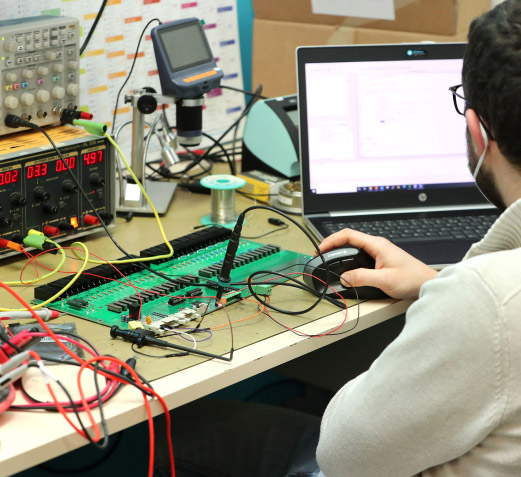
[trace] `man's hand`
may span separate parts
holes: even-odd
[[[344,229],[326,238],[320,245],[320,251],[325,252],[331,249],[349,246],[362,249],[375,259],[375,269],[356,269],[345,273],[341,276],[354,287],[363,286],[373,286],[379,288],[391,297],[402,299],[417,299],[421,285],[437,275],[436,271],[404,251],[386,239],[369,235],[350,229]]]

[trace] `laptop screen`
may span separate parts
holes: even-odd
[[[451,44],[304,47],[297,50],[299,82],[299,102],[302,176],[305,212],[320,212],[334,210],[432,206],[484,202],[468,170],[464,118],[456,113],[449,87],[460,83],[464,43]]]

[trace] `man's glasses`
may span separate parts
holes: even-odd
[[[453,96],[453,100],[455,108],[457,113],[464,116],[467,109],[471,108],[475,110],[472,106],[466,99],[464,95],[463,84],[448,87]],[[486,132],[491,140],[495,140],[494,137],[477,111],[476,112],[478,117]]]
[[[466,110],[469,106],[467,101],[464,96],[463,85],[459,84],[454,86],[449,87],[449,89],[453,95],[453,100],[455,108],[458,114],[465,115]]]

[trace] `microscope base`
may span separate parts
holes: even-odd
[[[172,182],[149,181],[145,181],[145,189],[158,214],[165,214],[167,211],[174,194],[177,184]],[[120,202],[120,191],[116,189],[116,211],[121,212],[133,212],[139,214],[153,214],[152,209],[146,200],[139,193],[140,197],[135,200],[128,200],[128,198]],[[125,188],[129,186],[125,181]],[[124,197],[128,196],[124,193]]]

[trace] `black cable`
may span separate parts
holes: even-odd
[[[6,337],[4,336],[2,332],[0,332],[0,340],[12,347],[17,353],[20,353],[24,351],[19,347],[13,343]]]
[[[131,348],[135,353],[148,357],[155,358],[161,358],[180,357],[189,355],[189,352],[171,353],[163,355],[156,355],[145,353],[136,348],[136,344],[132,343]]]
[[[331,336],[342,335],[350,332],[358,326],[360,315],[360,301],[355,287],[354,289],[357,302],[357,317],[352,327],[345,331],[332,333],[326,333],[327,336]],[[309,334],[298,331],[285,326],[271,315],[267,314],[268,317],[277,324],[294,334],[298,336],[317,337],[323,337],[325,333],[313,334]],[[267,306],[283,314],[292,315],[297,315],[301,313],[287,311],[278,309],[272,306]],[[273,272],[269,272],[291,280],[296,281],[294,278]],[[251,294],[266,307],[267,302],[258,299],[258,295]],[[326,296],[319,298],[318,303],[323,299],[330,301],[330,299]],[[346,307],[341,304],[340,308],[346,311]],[[264,273],[262,272],[253,272],[251,277],[257,273]],[[287,285],[283,282],[279,283],[276,285]],[[319,296],[319,292],[315,291],[313,293]],[[303,286],[302,289],[306,289]],[[323,288],[327,290],[327,287]]]
[[[110,335],[114,338],[119,337],[128,342],[135,343],[140,347],[144,346],[148,346],[164,348],[170,348],[209,358],[222,360],[230,362],[232,361],[234,352],[233,343],[233,331],[231,334],[232,345],[228,357],[200,350],[196,348],[190,348],[165,341],[152,336],[144,330],[127,330],[121,329],[115,325],[111,327]],[[227,311],[225,311],[229,321],[229,317]]]
[[[141,33],[138,41],[137,46],[131,66],[128,74],[124,82],[120,88],[117,94],[114,110],[111,130],[111,134],[114,133],[117,111],[120,96],[123,89],[129,80],[132,73],[138,56],[138,52],[140,47],[140,44],[145,33],[150,24],[156,21],[161,25],[162,23],[158,18],[154,18],[147,23],[143,29]]]
[[[177,173],[172,173],[165,167],[154,168],[150,164],[155,162],[151,161],[146,163],[146,166],[150,168],[155,173],[165,179],[178,179],[187,178],[188,180],[195,179],[205,174],[210,174],[213,167],[211,162],[209,162],[210,166],[206,169],[201,163],[200,166],[202,171],[191,175],[185,174],[183,170]],[[158,181],[162,179],[158,178],[155,178],[150,175],[146,178]]]
[[[251,240],[261,238],[269,235],[279,231],[285,230],[290,227],[289,226],[288,224],[284,224],[284,225],[276,229],[274,229],[270,231],[260,235],[254,236],[242,236],[243,239],[247,239]]]
[[[27,399],[36,404],[30,408],[22,406],[18,407],[13,405],[10,409],[33,410],[44,410],[52,412],[59,412],[57,407],[53,405],[50,406],[48,401],[41,401],[37,399],[28,392],[25,388],[23,384],[23,380],[20,381],[20,389]],[[61,404],[64,409],[70,409],[82,407],[81,405],[74,404],[72,401],[68,404]],[[98,397],[97,396],[86,400],[87,404],[91,404],[97,401]],[[50,359],[46,359],[46,361],[58,362],[61,364],[69,364],[59,360]],[[33,363],[29,363],[31,367],[37,367],[37,364]],[[37,406],[40,404],[42,406]]]
[[[231,87],[233,86],[223,85],[221,84],[220,86],[221,88],[230,90],[243,93],[243,94],[252,96],[256,96],[256,93],[245,90],[239,88]],[[265,96],[259,95],[259,98],[262,99],[269,99]],[[261,87],[262,89],[262,85],[258,85]]]
[[[123,368],[120,374],[115,372],[105,368],[104,367],[103,372],[115,378],[122,379],[126,384],[130,384],[141,392],[150,397],[154,397],[152,393],[142,389],[141,385],[135,382],[128,372]],[[60,331],[57,335],[66,335],[82,341],[88,345],[92,350],[95,356],[100,356],[100,355],[92,344],[85,338],[72,332]],[[81,367],[81,363],[74,361],[65,361],[61,359],[51,357],[41,354],[40,356],[44,361]],[[125,362],[132,367],[144,385],[152,389],[152,386],[147,379],[135,370],[135,359],[131,358]],[[23,388],[23,383],[21,381],[21,386],[22,390],[32,402],[39,403],[43,403],[32,396]],[[124,383],[118,383],[115,390],[109,398],[112,399],[121,389],[124,385]],[[51,411],[57,411],[57,407],[45,406],[40,409]],[[87,400],[87,402],[92,402],[96,400],[92,397],[91,401]],[[16,405],[10,408],[17,409]],[[70,407],[67,405],[62,406],[65,408]],[[20,407],[19,409],[26,409],[28,408]],[[107,357],[111,357],[110,355],[106,355]]]
[[[252,210],[259,209],[275,212],[294,224],[303,232],[313,245],[324,266],[325,274],[325,282],[329,282],[329,268],[323,255],[318,245],[314,239],[304,227],[295,220],[284,213],[271,207],[262,205],[255,205],[247,208],[241,212],[238,219],[229,242],[229,248],[233,238],[236,234],[240,235],[242,224],[247,213]],[[252,276],[263,273],[277,274],[276,272],[262,271],[252,273],[248,280],[248,288],[252,297],[254,297],[258,302],[263,303],[266,307],[285,314],[294,315],[304,314],[314,309],[319,304],[326,294],[328,287],[324,287],[317,301],[306,309],[293,312],[282,310],[260,299],[253,289],[251,281]],[[235,257],[225,256],[222,269],[219,278],[221,281],[224,274],[225,265]],[[226,254],[228,256],[228,247]],[[219,291],[218,296],[219,299]]]
[[[66,475],[84,473],[91,471],[112,457],[121,444],[122,440],[123,430],[111,436],[111,448],[97,460],[88,464],[83,467],[64,469],[57,461],[57,467],[50,465],[51,461],[37,465],[37,468],[41,469],[54,475]]]
[[[248,104],[241,114],[221,135],[217,140],[219,143],[231,130],[237,126],[242,119],[244,117],[248,114],[255,101],[253,99]],[[206,152],[199,158],[198,162],[194,163],[191,167],[187,168],[184,172],[186,172],[197,165],[201,161],[208,156],[215,146],[215,144],[206,150]]]
[[[104,220],[101,217],[98,211],[82,187],[80,181],[72,171],[60,151],[48,133],[41,127],[33,123],[28,122],[24,122],[24,126],[39,130],[43,134],[44,134],[58,155],[60,159],[65,165],[83,197],[84,197],[98,219],[100,223],[111,240],[114,244],[123,254],[129,258],[135,258],[126,252],[119,244],[106,225]]]
[[[100,356],[99,352],[97,350],[94,345],[85,338],[80,335],[77,334],[72,332],[61,330],[54,332],[57,334],[55,335],[60,335],[69,336],[77,340],[83,341],[91,350],[95,356]],[[49,359],[44,357],[44,355],[40,355],[40,356],[43,360],[47,360],[51,361]],[[65,362],[65,360],[57,360],[60,362]],[[43,327],[42,330],[43,332]]]
[[[87,46],[95,30],[100,19],[107,4],[108,0],[103,0],[101,6],[91,27],[88,34],[80,48],[79,55],[83,54],[83,53]]]
[[[255,93],[253,93],[240,89],[224,85],[221,85],[222,88],[240,92],[252,96],[252,98],[244,110],[239,117],[217,140],[210,135],[203,132],[203,136],[209,138],[213,143],[207,151],[201,156],[194,160],[192,164],[188,166],[185,170],[175,174],[165,174],[162,170],[155,171],[164,177],[171,178],[179,178],[179,175],[185,174],[203,160],[210,156],[210,152],[216,145],[220,148],[226,159],[229,165],[231,174],[236,176],[236,164],[235,155],[236,147],[233,148],[231,158],[221,143],[222,139],[234,128],[237,130],[241,119],[246,116],[255,102],[260,98],[265,98],[259,93],[263,90],[260,84]],[[194,178],[200,175],[190,176],[190,178]],[[188,148],[184,148],[190,152],[191,152]],[[164,109],[162,114],[165,114]]]
[[[289,280],[297,282],[295,283],[290,283],[283,281],[271,282],[273,285],[291,287],[303,290],[313,294],[316,296],[320,296],[320,292],[312,288],[292,277],[280,274],[281,276]],[[344,303],[326,295],[322,298],[343,310],[345,309]],[[248,282],[234,282],[229,285],[242,285],[247,286]],[[265,285],[266,281],[254,282],[253,285]]]
[[[127,258],[132,259],[138,258],[136,256],[128,253],[116,240],[106,225],[104,221],[86,193],[83,189],[79,180],[70,168],[57,146],[47,132],[39,126],[33,123],[23,120],[17,116],[11,115],[7,115],[14,118],[20,122],[17,126],[13,125],[9,127],[17,127],[22,126],[38,130],[44,134],[54,148],[60,159],[64,163],[80,192],[86,200],[100,222],[103,228],[113,243]],[[136,265],[168,281],[168,277],[162,273],[140,262],[135,262]],[[123,276],[125,276],[118,268],[113,265],[116,270]]]
[[[233,135],[233,151],[232,158],[234,163],[236,162],[235,153],[235,148],[236,138],[238,133],[238,129],[240,124],[240,120],[247,115],[255,103],[260,99],[262,91],[262,85],[258,85],[257,89],[250,100],[245,109],[245,113],[239,120],[236,124]]]
[[[102,399],[98,378],[99,378],[98,374],[100,362],[96,361],[93,371],[94,375],[94,381],[96,392],[97,399],[101,422],[103,430],[103,439],[100,445],[99,441],[97,447],[100,449],[104,449],[108,446],[109,438],[109,433],[108,428],[103,409],[103,397]]]
[[[287,229],[290,225],[284,224],[284,227],[280,227],[272,230],[263,234],[255,236],[241,236],[241,238],[249,240],[252,240],[267,236],[277,232],[283,230]],[[215,227],[220,227],[228,229],[228,227],[225,227],[221,225],[217,224],[209,223],[211,224],[203,224],[195,226],[191,229],[195,230],[203,228],[212,226]],[[180,186],[183,187],[182,183]]]
[[[227,162],[228,162],[231,174],[235,176],[236,174],[236,163],[234,159],[230,158],[230,157],[228,153],[220,141],[215,139],[210,135],[206,133],[201,133],[206,137],[213,141],[214,145],[217,145],[221,150],[225,157]]]
[[[249,198],[250,196],[254,197],[257,196],[268,197],[273,196],[277,196],[280,194],[274,193],[250,193],[237,189],[237,192],[240,194]]]
[[[74,403],[71,395],[67,389],[60,380],[55,380],[56,384],[58,384],[66,396],[70,404],[66,406],[72,409],[81,428],[89,442],[98,448],[105,448],[100,446],[100,445],[92,439],[85,426],[78,411],[78,406]],[[23,387],[23,380],[20,380],[20,384],[22,391],[28,398],[32,400],[32,398]],[[38,365],[34,363],[29,363],[28,367],[34,367],[38,368]],[[17,406],[11,406],[10,409],[17,409]],[[27,407],[22,409],[27,410]],[[104,443],[101,445],[105,445]],[[54,409],[57,410],[57,408]]]

